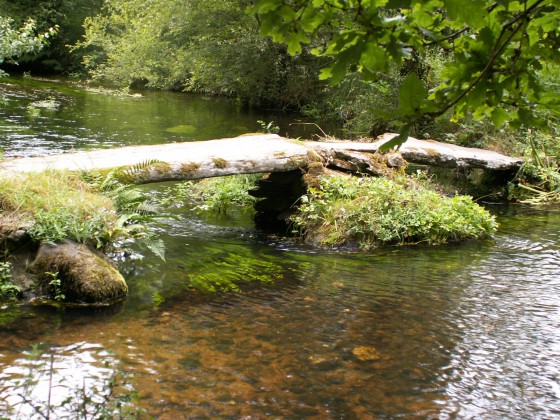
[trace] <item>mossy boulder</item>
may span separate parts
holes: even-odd
[[[30,268],[37,277],[38,292],[53,297],[57,294],[64,294],[64,302],[101,303],[117,299],[126,295],[128,290],[125,280],[112,263],[105,255],[92,250],[86,246],[68,241],[57,244],[42,243],[38,251],[36,257]],[[53,276],[46,273],[58,273],[57,278],[61,280],[57,290],[52,284]]]

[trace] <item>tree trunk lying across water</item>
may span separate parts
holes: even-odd
[[[330,159],[344,159],[344,154],[335,156],[337,152],[348,151],[359,154],[376,152],[381,144],[395,136],[395,134],[385,134],[375,142],[369,143],[345,141],[321,142],[289,140],[273,134],[263,134],[237,137],[227,139],[143,146],[129,146],[120,148],[54,155],[42,157],[20,158],[6,160],[0,163],[0,173],[37,172],[49,169],[84,170],[130,167],[136,179],[133,181],[145,183],[172,180],[183,180],[252,173],[282,172],[305,167],[312,161],[322,160],[328,163]],[[410,162],[444,167],[481,168],[500,171],[517,169],[523,162],[522,158],[509,157],[492,151],[468,148],[432,141],[419,140],[411,138],[398,150],[406,160]]]

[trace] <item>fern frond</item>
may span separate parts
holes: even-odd
[[[118,176],[120,181],[123,182],[132,183],[136,181],[140,178],[142,174],[146,173],[152,166],[165,163],[161,161],[156,159],[149,159],[144,161],[118,170]]]

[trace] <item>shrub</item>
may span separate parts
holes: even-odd
[[[21,288],[13,283],[13,278],[11,272],[11,268],[12,266],[10,262],[0,262],[0,299],[4,298],[9,299],[16,299],[19,295],[21,291]]]
[[[487,238],[497,227],[495,219],[485,209],[473,202],[468,196],[444,197],[431,189],[417,179],[403,176],[395,179],[377,178],[349,178],[340,176],[322,177],[318,188],[310,188],[309,194],[303,197],[298,211],[292,218],[296,231],[303,235],[308,241],[327,246],[357,245],[363,249],[370,249],[386,244],[411,244],[426,243],[432,245],[472,238]]]

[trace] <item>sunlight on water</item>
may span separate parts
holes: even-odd
[[[52,347],[45,349],[38,347],[31,352],[24,352],[24,358],[15,359],[0,372],[0,413],[15,419],[50,418],[99,418],[124,411],[115,404],[121,393],[131,394],[134,390],[119,376],[118,363],[100,344],[79,342],[65,347]],[[127,398],[120,402],[126,408]],[[0,368],[4,365],[0,357]]]
[[[0,83],[0,148],[6,157],[38,156],[73,151],[106,148],[128,145],[142,145],[225,138],[262,130],[257,120],[274,121],[281,127],[280,135],[304,136],[309,138],[319,132],[315,126],[293,124],[293,116],[245,109],[235,102],[219,98],[177,93],[148,91],[131,95],[105,89],[84,89],[76,83],[71,85],[62,82],[30,79],[3,79]],[[40,106],[44,102],[56,104],[52,108]]]

